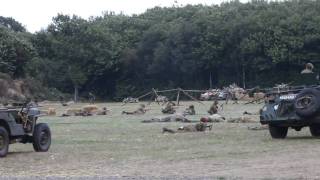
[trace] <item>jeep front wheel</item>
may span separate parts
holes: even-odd
[[[312,124],[309,128],[312,136],[316,137],[320,137],[320,124]]]
[[[7,155],[9,146],[9,137],[8,132],[4,127],[0,127],[0,157],[5,157]]]
[[[282,127],[273,125],[269,125],[269,129],[270,135],[273,137],[271,138],[278,139],[282,139],[286,138],[288,130],[288,127]]]
[[[51,142],[51,133],[49,128],[47,124],[43,123],[40,123],[35,126],[35,127],[33,135],[33,146],[35,151],[38,152],[46,152],[50,148]]]

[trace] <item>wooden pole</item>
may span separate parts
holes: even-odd
[[[159,90],[155,91],[158,93],[168,92],[177,91],[179,89],[170,89],[168,90],[163,90],[157,91]]]
[[[209,86],[210,84],[210,89],[212,89],[212,73],[210,71],[210,81],[209,84],[210,82]]]
[[[242,69],[243,83],[243,88],[246,89],[246,78],[245,75],[246,77],[244,65],[242,65]]]
[[[197,93],[207,92],[209,90],[183,90],[186,92],[199,92]]]
[[[153,93],[152,91],[151,91],[147,93],[143,95],[142,95],[137,98],[138,100],[149,95]]]
[[[203,103],[190,95],[182,89],[180,90],[187,96],[193,100],[196,101],[201,104],[204,105]]]
[[[176,102],[179,107],[179,105],[180,99],[179,101],[180,97],[180,90],[182,89],[178,88],[177,97]]]
[[[77,103],[78,99],[78,87],[76,84],[74,87],[74,102]]]

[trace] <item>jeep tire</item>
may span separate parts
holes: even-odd
[[[294,107],[296,111],[297,115],[298,115],[301,117],[311,117],[315,115],[319,111],[320,107],[320,91],[315,89],[306,89],[302,91],[296,96],[296,97],[294,101]]]
[[[51,142],[51,133],[49,128],[47,124],[43,123],[40,123],[36,125],[33,133],[33,146],[35,151],[38,152],[46,152],[50,148]]]
[[[288,130],[288,127],[284,127],[272,125],[269,125],[269,129],[270,135],[273,137],[271,138],[278,139],[282,139],[286,138]]]
[[[311,124],[313,125],[309,125],[311,126],[309,127],[311,135],[315,137],[320,137],[320,124]]]
[[[8,132],[4,127],[0,127],[0,157],[5,157],[7,155],[9,146],[9,137]]]

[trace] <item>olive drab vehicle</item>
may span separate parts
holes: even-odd
[[[275,88],[268,91],[267,96],[266,103],[260,112],[260,120],[261,124],[269,124],[269,130],[271,137],[279,139],[287,137],[288,128],[291,128],[299,132],[303,127],[309,127],[312,136],[316,137],[320,137],[320,86],[318,85],[318,81],[315,74],[309,74],[303,74],[299,77],[302,79],[297,82],[300,84],[305,84],[302,86],[288,86],[280,88]]]
[[[20,109],[15,109],[1,108],[0,111],[0,157],[4,157],[8,154],[9,144],[20,142],[21,143],[33,143],[33,147],[36,152],[46,152],[50,148],[51,142],[51,133],[49,128],[47,124],[43,123],[37,123],[37,120],[40,115],[40,111],[37,107],[33,107],[30,105],[26,105]]]

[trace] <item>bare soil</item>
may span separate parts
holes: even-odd
[[[10,154],[5,158],[0,159],[0,171],[1,177],[31,178],[56,177],[81,177],[92,178],[101,177],[106,178],[153,179],[157,178],[174,179],[239,179],[320,179],[320,163],[318,159],[320,152],[320,139],[316,139],[311,136],[308,128],[303,128],[299,133],[291,129],[286,140],[275,140],[270,137],[268,130],[252,131],[247,128],[253,126],[259,126],[258,116],[252,116],[258,123],[214,123],[212,131],[192,133],[162,134],[162,127],[177,128],[184,125],[183,123],[155,123],[145,124],[140,121],[161,115],[161,106],[154,103],[146,107],[151,109],[144,115],[121,115],[122,110],[135,110],[139,104],[130,104],[123,106],[119,103],[105,103],[96,105],[112,109],[108,116],[73,117],[43,117],[40,121],[49,123],[52,133],[52,146],[48,153],[34,153],[31,144],[14,144],[9,147]],[[241,116],[244,111],[257,112],[263,105],[245,105],[241,101],[239,105],[227,104],[220,113],[228,118]],[[178,110],[180,112],[191,103],[195,105],[197,115],[188,117],[192,120],[199,120],[201,116],[206,116],[206,111],[212,102],[207,102],[203,105],[192,102],[182,102]],[[59,116],[67,109],[58,104],[44,104],[43,108],[52,107],[56,108]],[[86,104],[77,104],[70,107],[79,107]]]

